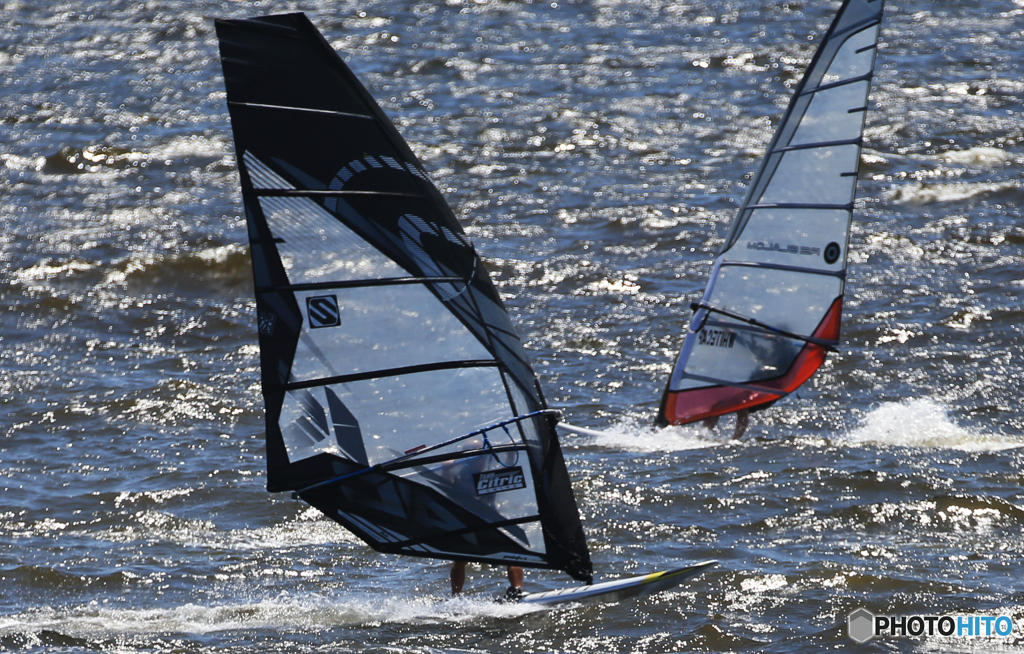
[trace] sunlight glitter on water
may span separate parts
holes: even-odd
[[[1021,379],[1022,243],[1021,0],[993,0],[981,11],[964,3],[888,2],[871,95],[839,355],[794,399],[757,414],[745,439],[732,442],[729,418],[713,434],[695,425],[659,430],[649,426],[695,299],[786,102],[838,2],[504,2],[305,1],[197,0],[184,9],[165,2],[5,2],[2,113],[0,275],[0,387],[3,391],[0,533],[0,649],[36,652],[451,652],[782,652],[834,650],[850,645],[840,625],[849,609],[866,604],[910,613],[945,602],[962,609],[1024,611],[1006,600],[1020,594]],[[378,554],[311,510],[266,493],[259,359],[245,229],[212,17],[237,17],[305,10],[397,124],[475,240],[523,337],[550,404],[601,435],[561,438],[593,553],[603,575],[659,569],[696,556],[722,559],[721,567],[678,592],[633,604],[519,615],[484,600],[447,600],[445,564]],[[1014,651],[1001,643],[886,642],[898,651]],[[481,596],[496,592],[502,576],[489,569],[475,581]],[[555,574],[530,571],[530,586],[565,585]]]

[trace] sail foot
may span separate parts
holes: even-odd
[[[824,362],[829,351],[835,349],[825,344],[838,342],[842,307],[842,296],[836,298],[818,327],[802,348],[785,374],[771,379],[730,383],[724,379],[718,384],[674,391],[670,389],[665,393],[657,422],[661,426],[687,424],[743,410],[763,409],[793,392],[814,375]]]

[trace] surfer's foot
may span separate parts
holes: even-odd
[[[498,601],[505,603],[517,603],[520,601],[524,594],[521,588],[513,586],[510,586],[506,591],[504,597]]]

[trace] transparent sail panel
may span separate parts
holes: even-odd
[[[714,282],[714,287],[710,301],[711,305],[757,320],[772,327],[803,336],[811,336],[835,299],[842,293],[842,280],[832,276],[808,274],[785,270],[739,266],[723,266]],[[714,313],[713,320],[729,321],[726,317]]]
[[[814,94],[806,111],[801,119],[796,133],[791,140],[791,145],[809,144],[854,139],[860,136],[864,115],[863,111],[850,111],[863,108],[866,104],[869,85],[867,81],[861,81],[820,91]]]
[[[846,267],[846,247],[851,216],[848,210],[781,208],[754,210],[733,246],[724,255],[724,261],[731,262],[741,261],[758,263],[793,266],[826,271],[840,271]]]
[[[410,276],[407,272],[366,242],[324,209],[308,198],[296,197],[262,197],[259,202],[274,236],[283,240],[276,245],[291,284],[297,284],[402,277]]]
[[[686,374],[739,383],[744,383],[778,377],[786,372],[801,349],[803,342],[762,332],[755,332],[719,324],[708,324],[698,335],[686,368]]]
[[[872,71],[875,52],[874,46],[877,40],[879,27],[877,24],[850,37],[843,45],[837,53],[822,80],[822,85],[866,75]]]
[[[468,433],[480,428],[512,417],[498,368],[463,368],[418,373],[328,386],[358,423],[367,458],[370,465],[391,460],[421,446],[431,446]],[[445,450],[437,450],[438,454],[454,451],[476,449],[482,446],[482,438],[464,440]],[[290,398],[303,391],[290,391],[286,394]],[[282,413],[282,429],[287,425]]]
[[[359,422],[340,399],[335,391],[326,387],[315,387],[286,393],[279,422],[290,461],[294,462],[323,453],[328,453],[364,465],[368,463]]]
[[[499,530],[519,543],[525,548],[542,554],[545,553],[545,543],[540,522],[531,522],[520,525],[514,534],[511,530],[504,528]]]
[[[290,190],[295,188],[292,184],[288,182],[249,152],[243,153],[243,160],[250,182],[255,189],[265,189]]]
[[[858,145],[844,145],[791,151],[785,152],[761,200],[761,204],[778,203],[845,204],[852,201],[855,187],[854,183],[859,153]],[[843,174],[850,174],[849,179],[843,178]]]
[[[421,283],[372,287],[343,288],[296,292],[295,296],[303,318],[303,326],[291,370],[291,381],[303,381],[441,362],[472,360],[490,360],[494,358],[472,333]]]

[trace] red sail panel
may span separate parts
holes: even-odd
[[[677,392],[670,392],[665,395],[659,422],[665,424],[682,425],[746,409],[750,410],[770,404],[793,392],[811,377],[825,361],[827,352],[826,347],[809,342],[802,349],[787,373],[774,379],[757,382],[757,390],[751,385],[742,388],[727,386],[706,387]],[[836,299],[814,334],[815,339],[833,342],[839,339],[842,305],[842,297]]]

